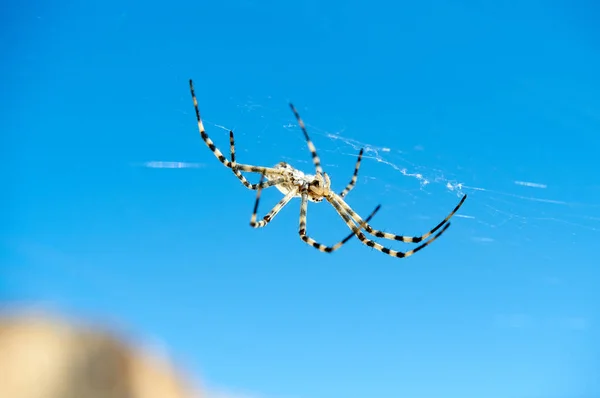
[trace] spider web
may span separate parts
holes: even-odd
[[[543,181],[525,181],[517,175],[504,181],[479,181],[476,177],[482,170],[470,170],[459,162],[454,168],[436,166],[436,156],[423,156],[426,151],[422,145],[412,148],[396,148],[374,145],[345,136],[344,131],[323,131],[311,126],[312,130],[333,142],[341,154],[353,156],[362,147],[365,151],[362,177],[359,182],[381,199],[404,202],[402,207],[409,209],[414,218],[428,220],[420,226],[421,230],[449,211],[456,203],[450,197],[460,198],[465,194],[470,195],[466,204],[454,217],[463,219],[463,224],[468,227],[470,240],[482,244],[489,244],[500,239],[505,243],[516,245],[530,241],[532,234],[542,231],[551,224],[559,225],[565,234],[555,241],[564,243],[564,238],[590,232],[600,232],[600,205],[569,200],[555,194],[567,190],[562,187],[552,185]],[[388,168],[385,179],[378,177],[375,170],[380,170]],[[393,215],[406,218],[406,214]],[[481,174],[490,174],[494,171],[490,168],[489,172]],[[507,235],[511,236],[510,241],[506,242]],[[374,162],[381,167],[373,167]],[[591,192],[595,187],[587,187]],[[426,207],[418,203],[427,203]]]
[[[348,129],[329,130],[311,122],[311,115],[299,108],[325,169],[331,175],[333,188],[340,192],[349,181],[359,150],[364,147],[363,159],[356,188],[350,193],[348,202],[365,217],[377,203],[383,203],[383,209],[373,222],[380,229],[396,233],[413,234],[426,231],[445,216],[465,193],[469,195],[466,203],[454,217],[460,221],[466,233],[464,238],[479,244],[492,244],[497,241],[516,246],[529,242],[536,233],[541,233],[550,226],[560,226],[564,234],[553,238],[557,244],[580,234],[600,232],[600,205],[571,199],[568,188],[553,185],[548,181],[529,181],[520,175],[493,177],[497,170],[493,165],[475,169],[460,159],[453,159],[451,163],[441,154],[428,151],[426,144],[409,147],[398,146],[398,139],[386,146],[369,142],[365,135]],[[235,133],[239,162],[261,165],[273,165],[283,160],[308,173],[313,174],[313,168],[306,144],[297,124],[285,102],[266,98],[260,100],[248,99],[232,104],[227,122],[203,119],[207,130],[225,154],[228,150],[228,133],[231,128]],[[141,167],[179,169],[186,168],[221,167],[206,151],[208,160],[199,163],[170,160],[150,160],[136,165]],[[594,185],[580,188],[577,193],[582,197],[590,196],[600,188]],[[181,111],[187,119],[194,116],[191,111]],[[320,223],[314,214],[310,224]],[[310,208],[312,214],[324,211]],[[277,199],[267,199],[275,203]]]

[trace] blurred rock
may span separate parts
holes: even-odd
[[[28,314],[5,316],[0,317],[0,397],[13,398],[160,398],[204,398],[178,370],[164,358],[132,345],[112,333],[87,325],[76,324],[60,318]]]

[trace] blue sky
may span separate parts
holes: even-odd
[[[52,6],[38,0],[15,5],[2,16],[3,49],[1,106],[3,201],[0,229],[1,300],[11,305],[38,303],[55,310],[124,325],[133,335],[159,340],[211,389],[229,392],[234,397],[421,397],[584,398],[600,396],[598,327],[600,304],[597,244],[600,230],[600,97],[599,6],[590,1],[506,1],[352,2],[186,1],[163,3],[108,0],[91,4],[68,2]],[[299,200],[292,201],[265,230],[248,227],[254,196],[214,158],[198,136],[187,79],[193,78],[208,133],[226,153],[228,128],[236,131],[239,162],[271,165],[283,160],[311,172],[310,155],[286,103],[293,100],[304,119],[336,188],[341,190],[350,178],[358,148],[367,147],[358,184],[347,202],[365,216],[379,202],[384,206],[371,224],[384,230],[413,235],[426,231],[453,208],[462,192],[470,196],[445,236],[410,259],[397,260],[353,241],[333,255],[322,254],[297,238]],[[347,234],[342,220],[325,204],[310,204],[307,231],[329,245]],[[172,169],[146,167],[151,162],[189,162],[196,167]],[[263,193],[262,213],[281,196],[276,190]]]

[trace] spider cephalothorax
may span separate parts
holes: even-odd
[[[206,134],[200,115],[192,81],[190,80],[190,89],[195,109],[199,131],[202,138],[208,147],[223,165],[231,169],[244,186],[257,192],[253,213],[251,217],[250,226],[257,228],[266,226],[292,198],[297,197],[301,199],[300,208],[299,235],[303,241],[323,252],[330,252],[335,251],[354,236],[358,237],[363,244],[394,257],[402,258],[410,256],[430,244],[445,232],[450,225],[449,220],[463,204],[467,196],[464,195],[454,210],[432,229],[421,236],[413,237],[393,234],[374,229],[370,226],[369,221],[381,207],[377,206],[367,218],[363,219],[345,202],[344,198],[356,185],[358,172],[363,154],[362,148],[359,153],[352,178],[343,191],[338,194],[331,190],[331,182],[329,176],[323,170],[314,145],[310,139],[304,124],[293,104],[289,104],[305,137],[316,171],[314,175],[305,173],[282,161],[273,167],[268,167],[240,164],[236,163],[233,131],[230,131],[230,144],[231,162],[227,159]],[[351,230],[351,234],[332,246],[327,246],[319,243],[306,234],[307,202],[320,202],[324,200],[329,202]],[[262,189],[272,186],[276,187],[284,196],[261,220],[257,221],[257,211]],[[391,250],[368,238],[362,233],[363,229],[368,233],[376,237],[409,243],[422,243],[413,249],[406,252]],[[241,172],[261,173],[259,184],[252,184],[243,176]]]

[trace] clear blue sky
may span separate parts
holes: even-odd
[[[0,224],[1,298],[5,303],[37,303],[69,313],[126,324],[133,334],[162,340],[181,361],[215,390],[236,391],[232,396],[273,398],[394,397],[585,398],[600,396],[600,384],[593,379],[600,369],[599,317],[600,159],[600,7],[592,1],[509,1],[349,2],[203,1],[139,2],[110,0],[102,2],[12,2],[2,15],[1,104],[3,212]],[[310,156],[286,102],[297,104],[337,190],[348,182],[360,145],[368,148],[357,187],[347,201],[365,216],[377,203],[384,205],[372,224],[390,232],[416,234],[426,231],[454,207],[462,191],[470,196],[445,236],[410,259],[396,260],[353,241],[333,255],[321,254],[297,238],[299,201],[293,201],[265,230],[252,230],[248,224],[255,196],[215,159],[199,138],[187,81],[193,78],[208,132],[226,153],[228,128],[236,129],[239,162],[272,165],[283,159],[311,172]],[[325,204],[310,204],[308,232],[325,243],[333,243],[347,233],[341,219]],[[198,167],[177,169],[144,167],[149,162],[191,162]],[[282,196],[274,190],[265,192],[262,213]]]

